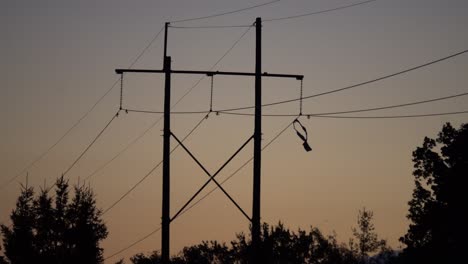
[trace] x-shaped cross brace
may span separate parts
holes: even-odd
[[[186,147],[171,131],[170,134],[179,144],[192,158],[210,178],[200,188],[182,207],[170,220],[171,223],[176,217],[180,215],[183,211],[212,180],[218,187],[241,212],[249,221],[253,221],[252,220],[239,205],[227,192],[218,182],[215,178],[230,162],[234,158],[253,138],[253,136],[250,137],[223,165],[212,175],[196,158]]]

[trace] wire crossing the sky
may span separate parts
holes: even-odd
[[[309,117],[323,117],[331,115],[344,114],[363,112],[374,111],[404,107],[411,106],[433,102],[451,99],[468,95],[468,91],[464,93],[456,94],[454,95],[436,98],[425,100],[407,103],[385,106],[381,107],[367,108],[362,109],[341,111],[320,113],[302,114],[301,115]],[[442,114],[442,115],[459,114],[464,112],[449,112],[447,113],[437,113],[422,115],[417,115],[413,117],[432,116]],[[252,116],[253,114],[249,113],[245,113],[229,112],[219,111],[219,113],[234,115]],[[294,114],[265,114],[262,116],[277,117],[294,116]],[[399,116],[393,116],[396,117],[401,117]],[[385,117],[389,118],[390,116]]]
[[[369,1],[365,1],[347,5],[337,7],[328,9],[310,12],[302,14],[282,17],[266,19],[263,20],[263,22],[270,22],[286,20],[299,18],[309,16],[327,13],[331,12],[350,8],[366,4],[377,1],[379,0],[367,0]],[[171,26],[171,27],[176,28],[180,28],[191,29],[189,28],[198,29],[207,29],[226,28],[245,27],[249,27],[252,25],[244,25],[240,24],[242,25],[218,25],[196,26]],[[176,20],[174,23],[177,22]]]
[[[249,10],[260,7],[268,5],[273,4],[280,1],[281,0],[276,0],[268,2],[265,3],[252,6],[235,10],[226,12],[218,13],[211,15],[204,16],[191,18],[178,20],[170,21],[170,23],[176,23],[192,21],[205,19],[222,16],[236,13]]]
[[[389,109],[411,106],[445,100],[456,98],[468,95],[468,92],[458,94],[430,99],[425,100],[399,104],[384,106],[380,107],[368,108],[354,110],[350,110],[331,112],[315,113],[303,114],[301,110],[299,116],[320,116],[342,114],[355,113],[362,112],[375,111]],[[254,114],[248,113],[240,113],[227,111],[211,110],[209,111],[197,111],[175,112],[171,112],[171,114],[199,114],[212,112],[216,112],[225,114],[238,115],[252,116]],[[128,109],[123,109],[129,112],[144,113],[159,114],[163,113],[160,111],[140,110]],[[263,116],[275,117],[294,116],[297,114],[263,114]]]
[[[65,137],[69,135],[71,131],[75,129],[102,101],[117,85],[120,81],[119,77],[108,90],[106,90],[104,94],[98,98],[98,100],[92,105],[90,109],[85,112],[62,136],[45,151],[40,155],[33,161],[23,168],[20,172],[0,186],[0,190],[12,183],[13,181],[41,160],[57,146]],[[140,59],[153,44],[157,39],[160,35],[164,28],[163,26],[160,30],[146,46],[136,57],[132,62],[128,68],[132,68]]]
[[[113,115],[113,116],[108,122],[105,126],[92,141],[84,150],[69,167],[64,171],[62,175],[65,176],[78,162],[87,152],[94,144],[100,137],[104,132],[110,125],[119,114],[120,111],[117,112],[117,113]]]
[[[377,1],[379,0],[367,0],[369,1],[365,1],[347,5],[342,6],[334,8],[317,11],[307,13],[303,14],[290,16],[275,18],[268,19],[264,19],[264,22],[268,22],[284,20],[293,19],[303,17],[320,14],[326,13],[330,12],[349,8],[366,4]]]
[[[320,115],[311,115],[310,117],[328,118],[345,119],[391,119],[412,118],[426,117],[443,116],[450,115],[467,114],[468,110],[464,111],[460,111],[450,112],[438,113],[420,114],[408,115],[404,115],[372,116],[348,116]]]
[[[325,92],[319,93],[312,95],[302,97],[302,100],[322,96],[339,92],[346,90],[348,90],[369,84],[377,82],[410,72],[450,59],[464,54],[468,52],[468,49],[447,56],[413,67],[394,73],[386,75],[370,80],[341,88],[336,89]],[[294,102],[301,100],[301,98],[286,100],[263,104],[262,107],[264,107]],[[243,107],[224,109],[216,110],[222,112],[226,112],[250,109],[254,108],[254,106],[246,106],[248,107]]]

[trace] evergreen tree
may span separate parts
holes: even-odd
[[[82,186],[75,186],[73,200],[69,200],[69,186],[66,180],[62,177],[57,180],[55,187],[55,198],[49,197],[49,189],[41,190],[37,198],[32,188],[23,187],[15,208],[11,214],[12,226],[8,227],[4,225],[0,226],[3,237],[3,244],[6,257],[11,264],[47,263],[54,264],[77,264],[85,263],[94,264],[103,263],[103,251],[98,243],[107,237],[107,230],[101,218],[101,211],[96,208],[96,203],[92,189]]]

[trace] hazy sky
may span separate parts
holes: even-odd
[[[93,105],[117,79],[114,68],[127,68],[167,21],[202,16],[244,8],[264,1],[193,0],[151,1],[4,1],[0,10],[0,67],[1,93],[0,100],[2,127],[0,131],[0,182],[6,182],[47,149]],[[262,172],[262,220],[271,224],[281,221],[293,229],[317,226],[327,233],[336,231],[339,241],[346,242],[356,221],[357,211],[363,207],[373,210],[378,233],[394,247],[399,247],[398,238],[405,233],[408,223],[405,217],[413,186],[411,153],[427,136],[434,137],[446,121],[458,126],[467,120],[468,115],[409,119],[360,119],[300,118],[308,130],[313,152],[304,152],[299,139],[291,127],[264,152]],[[263,25],[263,72],[304,74],[304,95],[309,95],[365,81],[421,64],[467,49],[468,2],[464,0],[381,0],[342,10],[295,19],[269,22]],[[304,113],[350,110],[411,102],[466,92],[468,60],[467,54],[410,73],[347,91],[304,100]],[[161,215],[161,167],[104,216],[110,234],[103,244],[106,256],[124,247],[158,227]],[[230,241],[238,231],[248,232],[248,221],[218,190],[171,224],[171,250],[174,255],[184,246],[207,240]],[[90,180],[100,207],[106,209],[162,159],[162,121]],[[117,86],[71,133],[46,156],[29,169],[29,184],[36,186],[50,185],[77,157],[119,108],[119,90]],[[168,52],[174,69],[208,70],[244,32],[245,28],[187,29],[170,28]],[[253,132],[253,117],[212,115],[187,139],[186,144],[213,173]],[[120,115],[91,149],[67,175],[72,183],[85,178],[112,158],[156,121],[161,115],[129,113]],[[347,0],[282,0],[277,3],[243,12],[204,20],[173,24],[177,26],[242,25],[253,23],[256,17],[267,19],[307,13],[360,2]],[[163,75],[126,74],[124,81],[124,108],[163,110]],[[179,149],[172,155],[171,210],[173,215],[207,178],[186,153]],[[254,79],[247,77],[215,77],[213,107],[218,109],[253,105]],[[250,30],[215,69],[230,71],[254,71],[255,31]],[[365,113],[359,115],[394,115],[419,114],[468,110],[468,98],[461,98],[398,109]],[[249,164],[224,186],[250,215],[251,210],[252,168]],[[263,78],[264,103],[299,97],[299,81]],[[174,111],[208,110],[211,83],[205,79],[175,107]],[[0,222],[9,223],[8,216],[20,191],[19,183],[25,181],[25,174],[0,192]],[[137,63],[136,68],[162,69],[162,35]],[[264,117],[263,139],[266,144],[295,117]],[[177,116],[172,119],[172,130],[181,139],[204,115]],[[173,76],[173,103],[191,88],[200,76]],[[124,257],[160,249],[160,232],[120,255]],[[251,157],[254,148],[251,143],[218,177],[223,180]],[[264,109],[265,113],[298,113],[298,102]]]

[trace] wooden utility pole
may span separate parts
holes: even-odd
[[[256,31],[256,49],[255,72],[255,100],[254,135],[254,148],[253,171],[253,193],[252,216],[252,228],[251,232],[252,242],[252,250],[251,263],[261,263],[260,241],[260,210],[261,198],[260,194],[261,188],[261,148],[262,126],[262,82],[261,68],[262,64],[261,39],[261,18],[257,18],[255,23]]]

